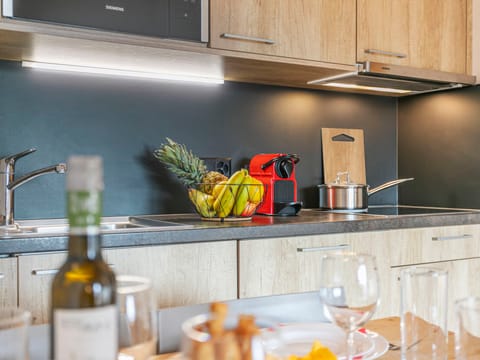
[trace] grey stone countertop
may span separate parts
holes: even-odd
[[[404,208],[401,214],[376,214],[370,213],[371,206],[368,213],[350,213],[321,211],[316,209],[302,209],[297,216],[277,216],[255,215],[251,220],[243,221],[205,221],[195,214],[182,214],[148,215],[142,217],[148,220],[172,221],[184,226],[158,229],[152,227],[146,228],[131,229],[127,231],[105,232],[102,239],[104,248],[143,246],[227,240],[236,240],[337,233],[375,231],[410,228],[480,224],[480,210],[470,209],[455,209],[412,207],[389,207],[395,209]],[[9,236],[0,236],[0,257],[10,256],[25,253],[65,251],[67,247],[68,238],[66,232],[56,234],[29,234]]]

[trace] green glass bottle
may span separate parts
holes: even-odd
[[[116,360],[118,349],[118,314],[116,306],[116,283],[114,274],[102,257],[101,248],[100,222],[102,209],[103,177],[102,159],[97,156],[73,156],[69,158],[67,169],[67,203],[69,226],[68,257],[53,280],[51,299],[51,358],[57,360],[87,359],[92,360]]]

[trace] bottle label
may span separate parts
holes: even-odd
[[[91,226],[99,226],[100,224],[102,205],[102,193],[98,191],[69,191],[67,194],[67,203],[69,223],[71,227],[81,227],[85,228]]]
[[[55,360],[113,360],[117,358],[118,346],[118,311],[115,305],[103,306],[105,307],[76,309],[56,309],[54,312],[54,325],[55,329],[54,334]]]

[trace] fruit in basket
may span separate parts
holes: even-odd
[[[208,171],[204,161],[195,155],[194,155],[192,151],[187,149],[185,145],[177,143],[169,138],[166,138],[167,142],[154,151],[154,156],[179,178],[187,188],[195,188],[199,185],[199,190],[208,194],[212,194],[213,188],[217,182],[229,180],[226,176],[216,171]]]
[[[256,185],[254,186],[246,186],[248,193],[248,201],[250,202],[258,205],[263,199],[264,194],[264,190],[263,183],[250,175],[247,175],[244,180],[244,184]]]
[[[217,214],[213,208],[213,204],[215,200],[213,196],[192,188],[188,189],[188,190],[189,197],[192,202],[195,206],[197,211],[201,216],[206,217],[213,217]]]
[[[250,217],[263,199],[264,193],[264,186],[262,182],[249,175],[248,170],[244,169],[237,171],[229,178],[219,172],[207,170],[203,161],[184,146],[166,137],[167,142],[154,151],[154,156],[168,168],[187,187],[189,199],[194,205],[196,210],[202,217],[209,218],[217,217],[224,218],[232,215],[238,217]]]
[[[214,186],[212,191],[212,195],[214,198],[218,198],[218,197],[224,188],[227,182],[227,180],[226,180],[218,182],[215,186]]]
[[[232,212],[234,216],[241,216],[248,203],[248,188],[242,184],[239,188],[238,190],[236,199]]]
[[[223,218],[229,215],[233,208],[235,204],[238,190],[244,179],[247,172],[247,169],[242,169],[235,172],[228,180],[223,187],[223,188],[217,198],[216,198],[213,206],[215,211],[217,212],[217,216]]]
[[[252,216],[260,202],[263,200],[264,192],[264,186],[262,182],[258,180],[246,173],[243,181],[238,191],[236,200],[235,205],[233,209],[233,215],[237,216],[247,217]]]

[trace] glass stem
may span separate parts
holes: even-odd
[[[354,358],[355,352],[354,335],[354,331],[348,331],[347,334],[347,359],[349,360],[353,360]]]

